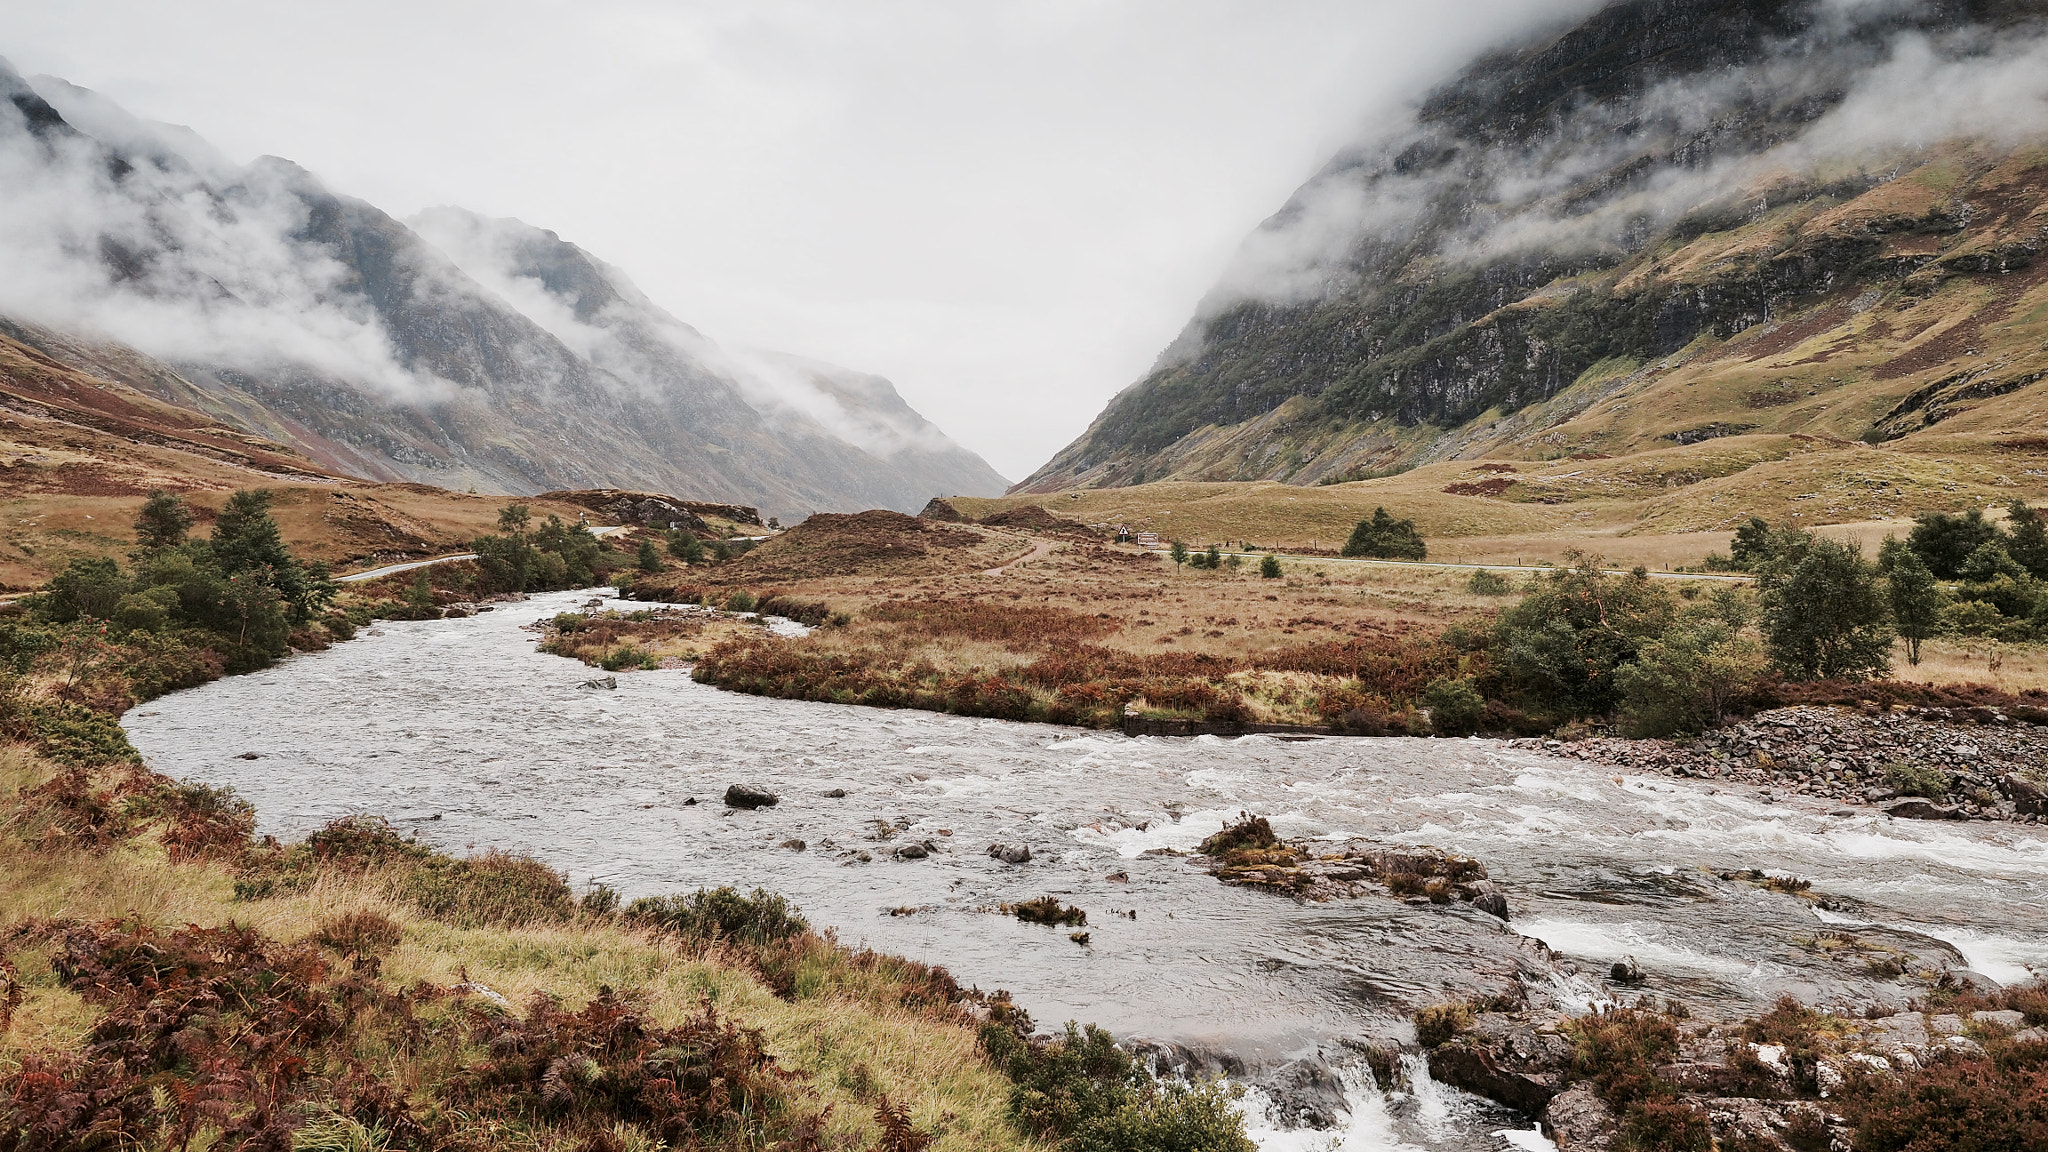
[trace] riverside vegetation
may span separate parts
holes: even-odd
[[[800,639],[745,628],[697,647],[696,678],[725,688],[765,695],[1109,728],[1131,715],[1217,725],[1298,724],[1364,735],[1536,734],[1608,724],[1636,737],[1692,734],[1784,703],[1863,703],[1900,663],[1914,669],[1930,647],[2001,637],[2006,645],[2029,642],[2048,617],[2048,546],[2038,512],[2015,503],[2001,527],[1978,515],[1929,514],[1871,556],[1826,535],[1751,519],[1703,567],[1748,573],[1747,581],[1658,580],[1643,566],[1617,575],[1586,556],[1522,575],[1326,570],[1302,560],[1281,580],[1219,564],[1174,564],[1105,545],[1072,522],[1014,542],[1029,557],[1011,568],[931,573],[935,550],[919,552],[920,573],[792,571],[780,559],[800,549],[830,553],[843,525],[800,526],[743,561],[636,576],[630,596],[782,613],[821,627]],[[551,649],[599,663],[638,641],[655,642],[678,624],[618,617],[563,623],[548,640]],[[1961,681],[1925,686],[1916,704],[2048,708],[2041,684],[1993,687]],[[1380,509],[1355,535],[1374,551],[1408,552],[1414,525]],[[871,565],[895,544],[865,537]],[[900,535],[926,531],[925,522],[898,516]]]
[[[133,702],[344,638],[376,616],[463,612],[416,574],[345,592],[283,547],[261,492],[238,494],[207,540],[189,539],[190,516],[168,495],[145,506],[132,565],[78,563],[2,622],[8,665],[0,696],[0,876],[10,920],[0,927],[0,1148],[10,1152],[95,1148],[778,1149],[1250,1149],[1223,1088],[1160,1081],[1094,1029],[1041,1039],[1007,998],[960,989],[942,969],[840,945],[770,893],[722,889],[626,902],[601,885],[580,894],[539,860],[493,852],[457,859],[400,836],[374,816],[338,820],[294,845],[254,836],[254,811],[226,790],[176,783],[142,766],[116,719]],[[551,555],[600,575],[617,559],[545,524],[528,544],[541,558],[524,570],[553,582]],[[477,586],[492,567],[437,565],[437,583]]]

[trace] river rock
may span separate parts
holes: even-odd
[[[1008,845],[999,843],[990,845],[988,855],[1005,863],[1019,865],[1030,862],[1032,858],[1030,849],[1025,845]]]
[[[1886,814],[1895,818],[1933,820],[1957,819],[1959,809],[1952,806],[1941,806],[1922,798],[1909,798],[1890,805],[1884,809]]]
[[[780,800],[777,794],[758,784],[735,784],[729,786],[724,796],[724,804],[730,808],[752,809],[775,806]]]
[[[805,840],[796,838],[792,838],[781,842],[780,847],[796,851],[802,851],[806,850],[808,846]]]
[[[1510,917],[1510,910],[1505,896],[1497,892],[1484,892],[1475,896],[1471,902],[1473,908],[1506,922]]]
[[[1626,956],[1613,963],[1610,969],[1610,977],[1615,983],[1630,984],[1640,983],[1646,978],[1633,956]]]
[[[1505,1066],[1498,1054],[1467,1038],[1456,1038],[1431,1050],[1428,1056],[1429,1074],[1438,1081],[1490,1098],[1533,1115],[1542,1113],[1558,1093],[1555,1074],[1546,1072],[1524,1072]]]
[[[1614,1120],[1611,1112],[1589,1084],[1582,1082],[1555,1096],[1543,1111],[1544,1127],[1561,1152],[1608,1152],[1613,1146]]]
[[[595,689],[614,690],[618,687],[617,678],[613,674],[608,676],[584,681],[578,687],[585,689]]]
[[[848,794],[844,788],[836,788],[825,791],[822,795],[827,798],[835,798],[833,799],[845,798]]]
[[[926,846],[916,843],[902,845],[897,848],[894,853],[899,859],[908,860],[926,859],[929,855],[929,850]]]
[[[1259,1076],[1255,1081],[1273,1102],[1272,1112],[1284,1127],[1326,1130],[1336,1127],[1349,1112],[1349,1103],[1342,1082],[1320,1058],[1289,1061]]]
[[[2021,815],[2048,815],[2048,787],[2019,773],[2010,773],[2002,778],[2005,793],[2012,799],[2015,811]]]

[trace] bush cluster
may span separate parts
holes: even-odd
[[[1084,1028],[1070,1022],[1062,1035],[1045,1041],[1028,1038],[1029,1018],[1012,1007],[981,1026],[980,1041],[985,1054],[1013,1083],[1007,1107],[1010,1120],[1022,1131],[1067,1152],[1255,1152],[1234,1105],[1238,1092],[1217,1082],[1191,1084],[1155,1076],[1144,1061],[1116,1046],[1109,1033],[1090,1024]]]

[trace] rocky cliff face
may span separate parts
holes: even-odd
[[[276,157],[234,168],[184,130],[142,122],[91,93],[49,78],[29,82],[0,66],[0,246],[17,273],[0,290],[0,311],[16,336],[66,361],[249,431],[294,445],[325,465],[361,476],[512,493],[608,487],[655,489],[758,506],[780,516],[879,506],[915,510],[936,493],[1000,492],[1004,480],[905,406],[885,380],[838,394],[784,385],[788,371],[729,354],[654,304],[621,273],[547,231],[443,208],[403,223],[365,202],[331,192],[306,171]],[[844,370],[818,365],[822,377],[853,377]]]
[[[1033,490],[1177,479],[1340,480],[1458,456],[1630,452],[1756,429],[1886,440],[1928,427],[1893,411],[1926,386],[1938,392],[1987,367],[1936,341],[1940,332],[1987,330],[2028,311],[2047,200],[2044,4],[2001,0],[1845,4],[1813,0],[1620,0],[1575,28],[1483,58],[1419,104],[1410,121],[1336,158],[1247,242],[1236,264],[1152,373],[1116,398],[1085,434],[1021,486]],[[1998,397],[2033,383],[2026,339],[1999,349]],[[1984,412],[1974,430],[1994,434],[2020,422]]]

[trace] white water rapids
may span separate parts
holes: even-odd
[[[1406,1038],[1405,1014],[1434,1001],[1509,989],[1532,955],[1517,932],[1542,939],[1567,960],[1544,992],[1567,1006],[1614,993],[1599,978],[1612,960],[1631,953],[1650,977],[1643,989],[1712,1016],[1753,1012],[1784,993],[1850,1009],[1914,992],[1811,947],[1817,934],[1851,931],[2011,981],[2048,968],[2048,839],[2023,827],[1843,817],[1698,781],[1629,774],[1471,740],[1136,739],[1048,726],[748,697],[696,684],[682,671],[620,673],[616,691],[579,687],[595,670],[537,651],[526,625],[588,600],[582,592],[541,595],[470,619],[380,624],[349,644],[157,700],[123,721],[151,766],[177,778],[231,786],[257,806],[263,831],[290,839],[349,813],[382,814],[440,849],[528,851],[584,883],[602,881],[630,896],[726,884],[779,890],[843,940],[945,965],[965,984],[1008,989],[1040,1022],[1094,1021],[1118,1032],[1231,1052],[1258,1067],[1321,1052],[1336,1060],[1343,1038]],[[1475,855],[1509,894],[1511,927],[1463,905],[1414,907],[1382,897],[1315,905],[1225,886],[1157,848],[1190,849],[1242,811],[1268,816],[1282,836],[1366,837]],[[1348,1069],[1349,1123],[1326,1132],[1261,1130],[1273,1149],[1528,1146],[1527,1122],[1411,1075],[1406,1092],[1383,1094]],[[988,910],[1047,892],[1087,910],[1090,944]],[[1807,877],[1831,908],[1713,874],[1747,867]],[[760,782],[783,797],[775,808],[730,812],[719,799],[734,782]],[[1012,867],[985,854],[991,842],[1029,844],[1035,860]],[[925,860],[896,860],[895,846],[929,840],[940,849]]]

